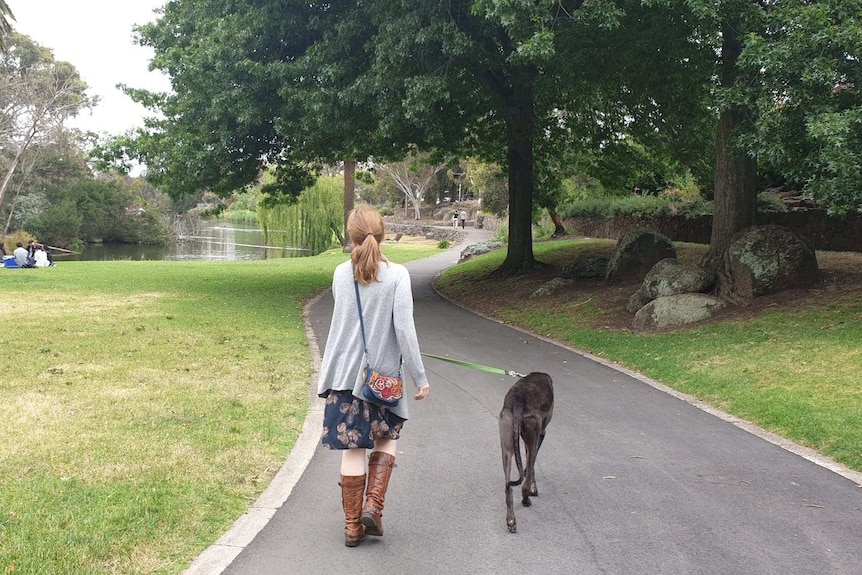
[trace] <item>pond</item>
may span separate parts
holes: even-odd
[[[198,234],[173,244],[159,246],[123,244],[87,244],[80,255],[60,255],[59,251],[53,252],[56,263],[66,261],[121,260],[231,261],[242,260],[258,260],[309,255],[307,251],[301,249],[270,246],[265,245],[263,233],[256,225],[237,224],[224,222],[207,221],[202,223]]]

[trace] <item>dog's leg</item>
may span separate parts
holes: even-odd
[[[537,459],[538,453],[543,443],[545,436],[545,432],[543,428],[538,441],[533,457],[531,469],[531,484],[530,496],[537,496],[538,494],[535,478],[535,463]]]
[[[513,533],[517,533],[517,525],[514,513],[512,486],[508,480],[505,484],[505,496],[507,509],[506,522],[509,532]]]
[[[506,520],[508,530],[514,534],[517,530],[516,520],[514,514],[512,489],[513,483],[510,479],[511,465],[515,447],[513,439],[514,438],[512,417],[512,413],[504,410],[500,416],[499,424],[502,458],[505,480],[505,496],[507,509]]]
[[[526,463],[525,476],[522,491],[522,505],[526,507],[532,505],[528,497],[538,495],[536,485],[534,468],[541,439],[541,425],[539,420],[534,417],[523,417],[521,424],[521,431],[526,453]]]

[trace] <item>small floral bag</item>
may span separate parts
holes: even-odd
[[[364,384],[362,392],[364,399],[379,406],[391,408],[397,405],[403,396],[403,382],[401,366],[397,376],[387,376],[370,367],[368,356],[361,301],[359,293],[358,282],[354,280],[355,291],[359,313],[361,330],[363,341],[365,366],[363,370],[363,378]],[[403,356],[399,362],[403,365]]]

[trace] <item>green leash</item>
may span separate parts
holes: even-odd
[[[491,373],[505,375],[518,378],[525,377],[525,375],[514,371],[491,367],[479,364],[463,361],[426,353],[420,353],[424,356],[440,360],[457,365],[474,369]]]

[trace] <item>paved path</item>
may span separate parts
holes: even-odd
[[[521,371],[545,371],[555,379],[556,410],[537,464],[538,497],[530,509],[516,505],[519,533],[507,533],[497,423],[503,396],[514,380],[429,359],[425,361],[432,387],[430,399],[410,404],[412,418],[405,427],[386,504],[384,538],[366,538],[358,548],[344,548],[338,477],[340,455],[316,449],[321,402],[313,400],[308,431],[270,489],[230,533],[193,565],[189,574],[261,575],[362,573],[481,574],[695,575],[699,574],[766,575],[862,575],[862,475],[834,466],[835,472],[742,428],[746,425],[704,410],[648,381],[578,353],[470,313],[446,302],[429,288],[434,275],[457,260],[457,249],[408,265],[413,281],[416,322],[423,351]],[[327,294],[311,306],[310,321],[322,350],[331,312],[331,298]],[[303,454],[313,455],[306,468]]]

